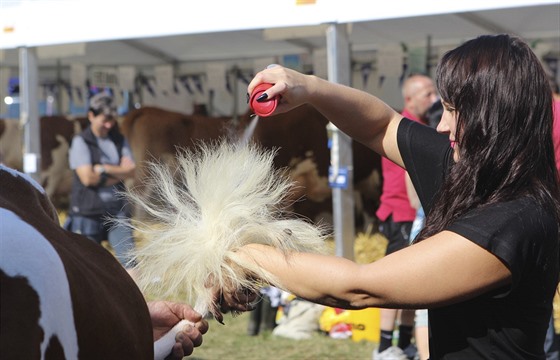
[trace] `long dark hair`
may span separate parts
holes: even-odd
[[[504,35],[478,37],[465,43],[444,55],[437,69],[436,85],[442,99],[454,107],[458,113],[456,138],[459,149],[459,160],[450,170],[419,238],[423,239],[441,231],[461,215],[472,209],[489,204],[510,200],[525,195],[531,196],[548,210],[554,213],[560,222],[560,190],[557,170],[555,164],[552,136],[552,94],[546,74],[538,59],[526,43],[516,37]]]

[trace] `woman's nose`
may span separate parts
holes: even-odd
[[[436,128],[437,132],[442,133],[449,133],[449,127],[446,122],[445,122],[443,117],[442,117],[439,122]]]

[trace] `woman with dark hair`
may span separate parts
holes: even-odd
[[[508,34],[475,38],[444,55],[438,67],[436,83],[444,106],[444,113],[436,130],[404,118],[376,97],[361,91],[278,66],[270,67],[258,73],[248,87],[249,94],[260,82],[275,84],[260,96],[260,101],[278,98],[276,113],[287,111],[305,103],[313,105],[341,130],[408,170],[427,216],[425,227],[414,244],[370,264],[360,265],[340,257],[294,252],[285,253],[263,245],[247,245],[238,251],[248,264],[256,264],[273,275],[285,289],[305,299],[330,306],[351,309],[371,307],[429,309],[430,343],[430,359],[544,359],[543,345],[552,309],[552,302],[559,278],[560,191],[552,141],[552,96],[546,75],[539,61],[525,42]],[[230,288],[223,296],[227,305],[237,302]]]

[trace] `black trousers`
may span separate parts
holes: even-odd
[[[386,255],[392,253],[408,246],[410,241],[410,235],[412,226],[412,222],[394,222],[392,216],[389,216],[386,220],[380,223],[379,228],[380,232],[388,239],[388,243],[386,251]]]

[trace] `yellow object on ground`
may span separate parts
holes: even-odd
[[[380,312],[378,308],[370,308],[359,310],[346,310],[331,308],[329,307],[324,310],[319,320],[319,326],[322,331],[329,332],[335,324],[344,323],[351,325],[352,333],[351,337],[353,341],[358,342],[362,340],[378,343],[380,339]]]
[[[369,308],[361,310],[349,310],[350,314],[348,321],[352,326],[352,340],[356,342],[363,340],[378,343],[380,340],[380,310],[377,308]]]

